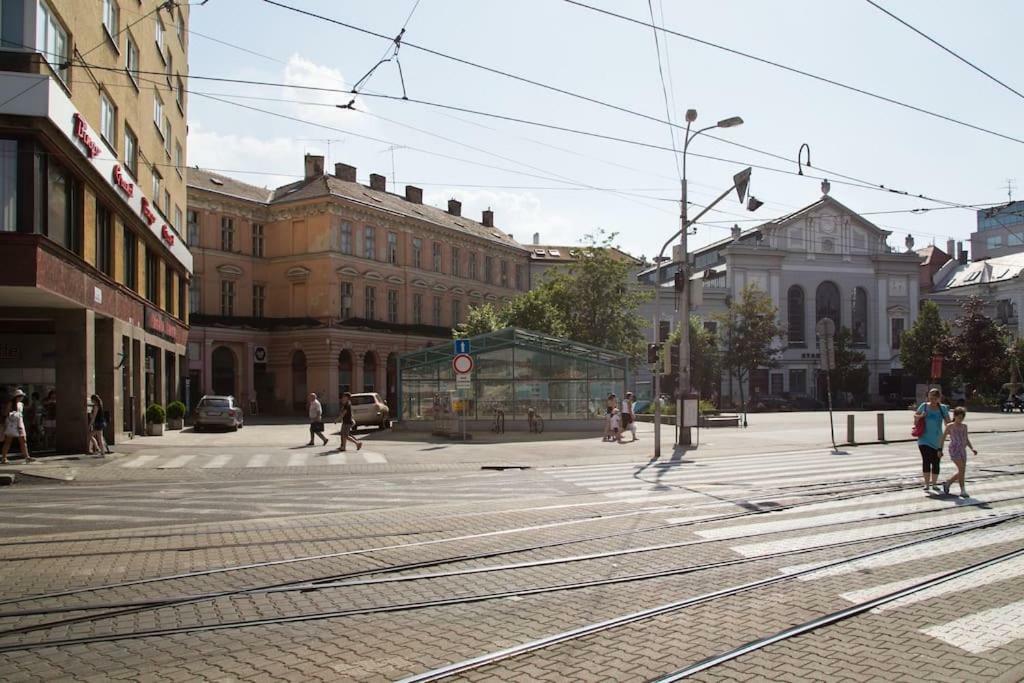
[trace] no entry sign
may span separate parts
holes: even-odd
[[[452,360],[452,365],[453,369],[456,374],[465,374],[471,372],[474,365],[472,356],[462,353],[454,356]]]

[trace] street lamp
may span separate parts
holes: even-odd
[[[734,189],[738,192],[740,203],[744,200],[751,172],[750,167],[735,175],[733,185],[704,208],[691,222],[688,218],[686,162],[689,144],[700,134],[715,128],[730,128],[743,124],[743,119],[738,116],[723,119],[714,125],[690,133],[691,124],[697,119],[697,111],[689,108],[684,116],[687,124],[683,153],[681,188],[681,203],[680,230],[673,234],[663,246],[656,261],[654,327],[657,343],[659,343],[660,320],[661,266],[665,251],[676,238],[680,238],[679,268],[680,278],[684,288],[681,317],[682,323],[680,330],[680,361],[678,390],[682,393],[690,390],[689,375],[689,307],[687,247],[687,230]],[[660,385],[660,373],[654,372],[655,425],[655,457],[660,457],[661,416]],[[680,428],[680,445],[687,445],[691,442],[689,428]],[[677,420],[681,421],[682,415],[677,413]]]

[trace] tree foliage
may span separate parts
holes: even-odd
[[[933,355],[944,353],[950,330],[948,324],[941,319],[938,306],[934,302],[924,301],[921,306],[917,319],[910,329],[904,332],[900,344],[900,360],[905,370],[919,381],[927,381],[930,376],[931,359]]]
[[[632,281],[630,262],[616,257],[611,249],[615,235],[600,231],[595,235],[588,235],[580,257],[566,268],[550,270],[540,284],[501,307],[485,304],[471,309],[465,322],[455,330],[455,337],[472,336],[512,326],[563,337],[595,346],[625,353],[636,359],[642,357],[645,347],[644,330],[647,323],[634,312],[651,294],[637,288]]]
[[[1005,329],[984,313],[985,302],[977,297],[969,297],[961,304],[961,314],[953,323],[953,330],[948,340],[948,357],[951,367],[951,374],[957,379],[959,384],[966,384],[984,391],[998,389],[1008,378],[1008,347]]]
[[[852,394],[855,401],[863,401],[868,395],[869,372],[865,354],[855,349],[852,345],[852,335],[850,329],[842,326],[835,336],[834,343],[835,368],[833,372],[834,391]]]
[[[704,397],[717,396],[721,383],[722,365],[717,334],[704,328],[700,317],[692,316],[690,320],[690,385]],[[662,351],[662,359],[664,364],[670,347],[679,345],[681,334],[678,326],[669,336]],[[663,391],[668,388],[663,386]]]
[[[722,366],[729,371],[730,376],[734,375],[740,384],[740,401],[744,402],[743,387],[753,371],[763,367],[773,367],[781,350],[775,343],[785,335],[785,329],[777,323],[777,308],[773,305],[769,296],[755,285],[749,284],[742,290],[739,301],[732,304],[725,313],[718,315],[721,359]]]

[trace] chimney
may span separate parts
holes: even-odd
[[[533,245],[539,245],[540,243],[540,233],[536,231],[533,235]]]
[[[423,204],[423,192],[422,188],[417,187],[410,185],[405,185],[405,196],[406,200],[412,203],[419,204]]]
[[[382,175],[373,173],[374,174],[370,174],[370,188],[382,192],[386,191],[386,177]]]
[[[494,227],[494,212],[489,208],[482,212],[482,222],[483,226],[488,227]]]
[[[733,240],[738,240],[741,235],[741,231],[740,227],[735,223],[731,230],[731,236]]]
[[[955,243],[953,239],[948,239],[946,243],[946,253],[951,259],[955,257]]]
[[[335,163],[335,176],[340,180],[351,182],[356,182],[356,174],[357,170],[356,167],[347,164],[339,163]]]
[[[308,180],[322,176],[324,173],[324,156],[318,155],[312,155],[307,153],[304,157],[304,179]]]
[[[957,253],[956,257],[958,262],[962,265],[967,264],[968,260],[968,253],[964,248],[962,242],[957,242]]]
[[[448,213],[453,216],[461,216],[461,202],[451,198],[448,202]]]

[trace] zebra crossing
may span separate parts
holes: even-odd
[[[133,454],[121,457],[108,464],[112,467],[137,470],[144,469],[171,470],[178,469],[239,469],[289,467],[318,467],[334,465],[376,465],[389,463],[387,457],[381,453],[364,449],[358,451],[321,453],[315,450],[292,452],[233,453],[215,452],[199,452],[183,454]]]

